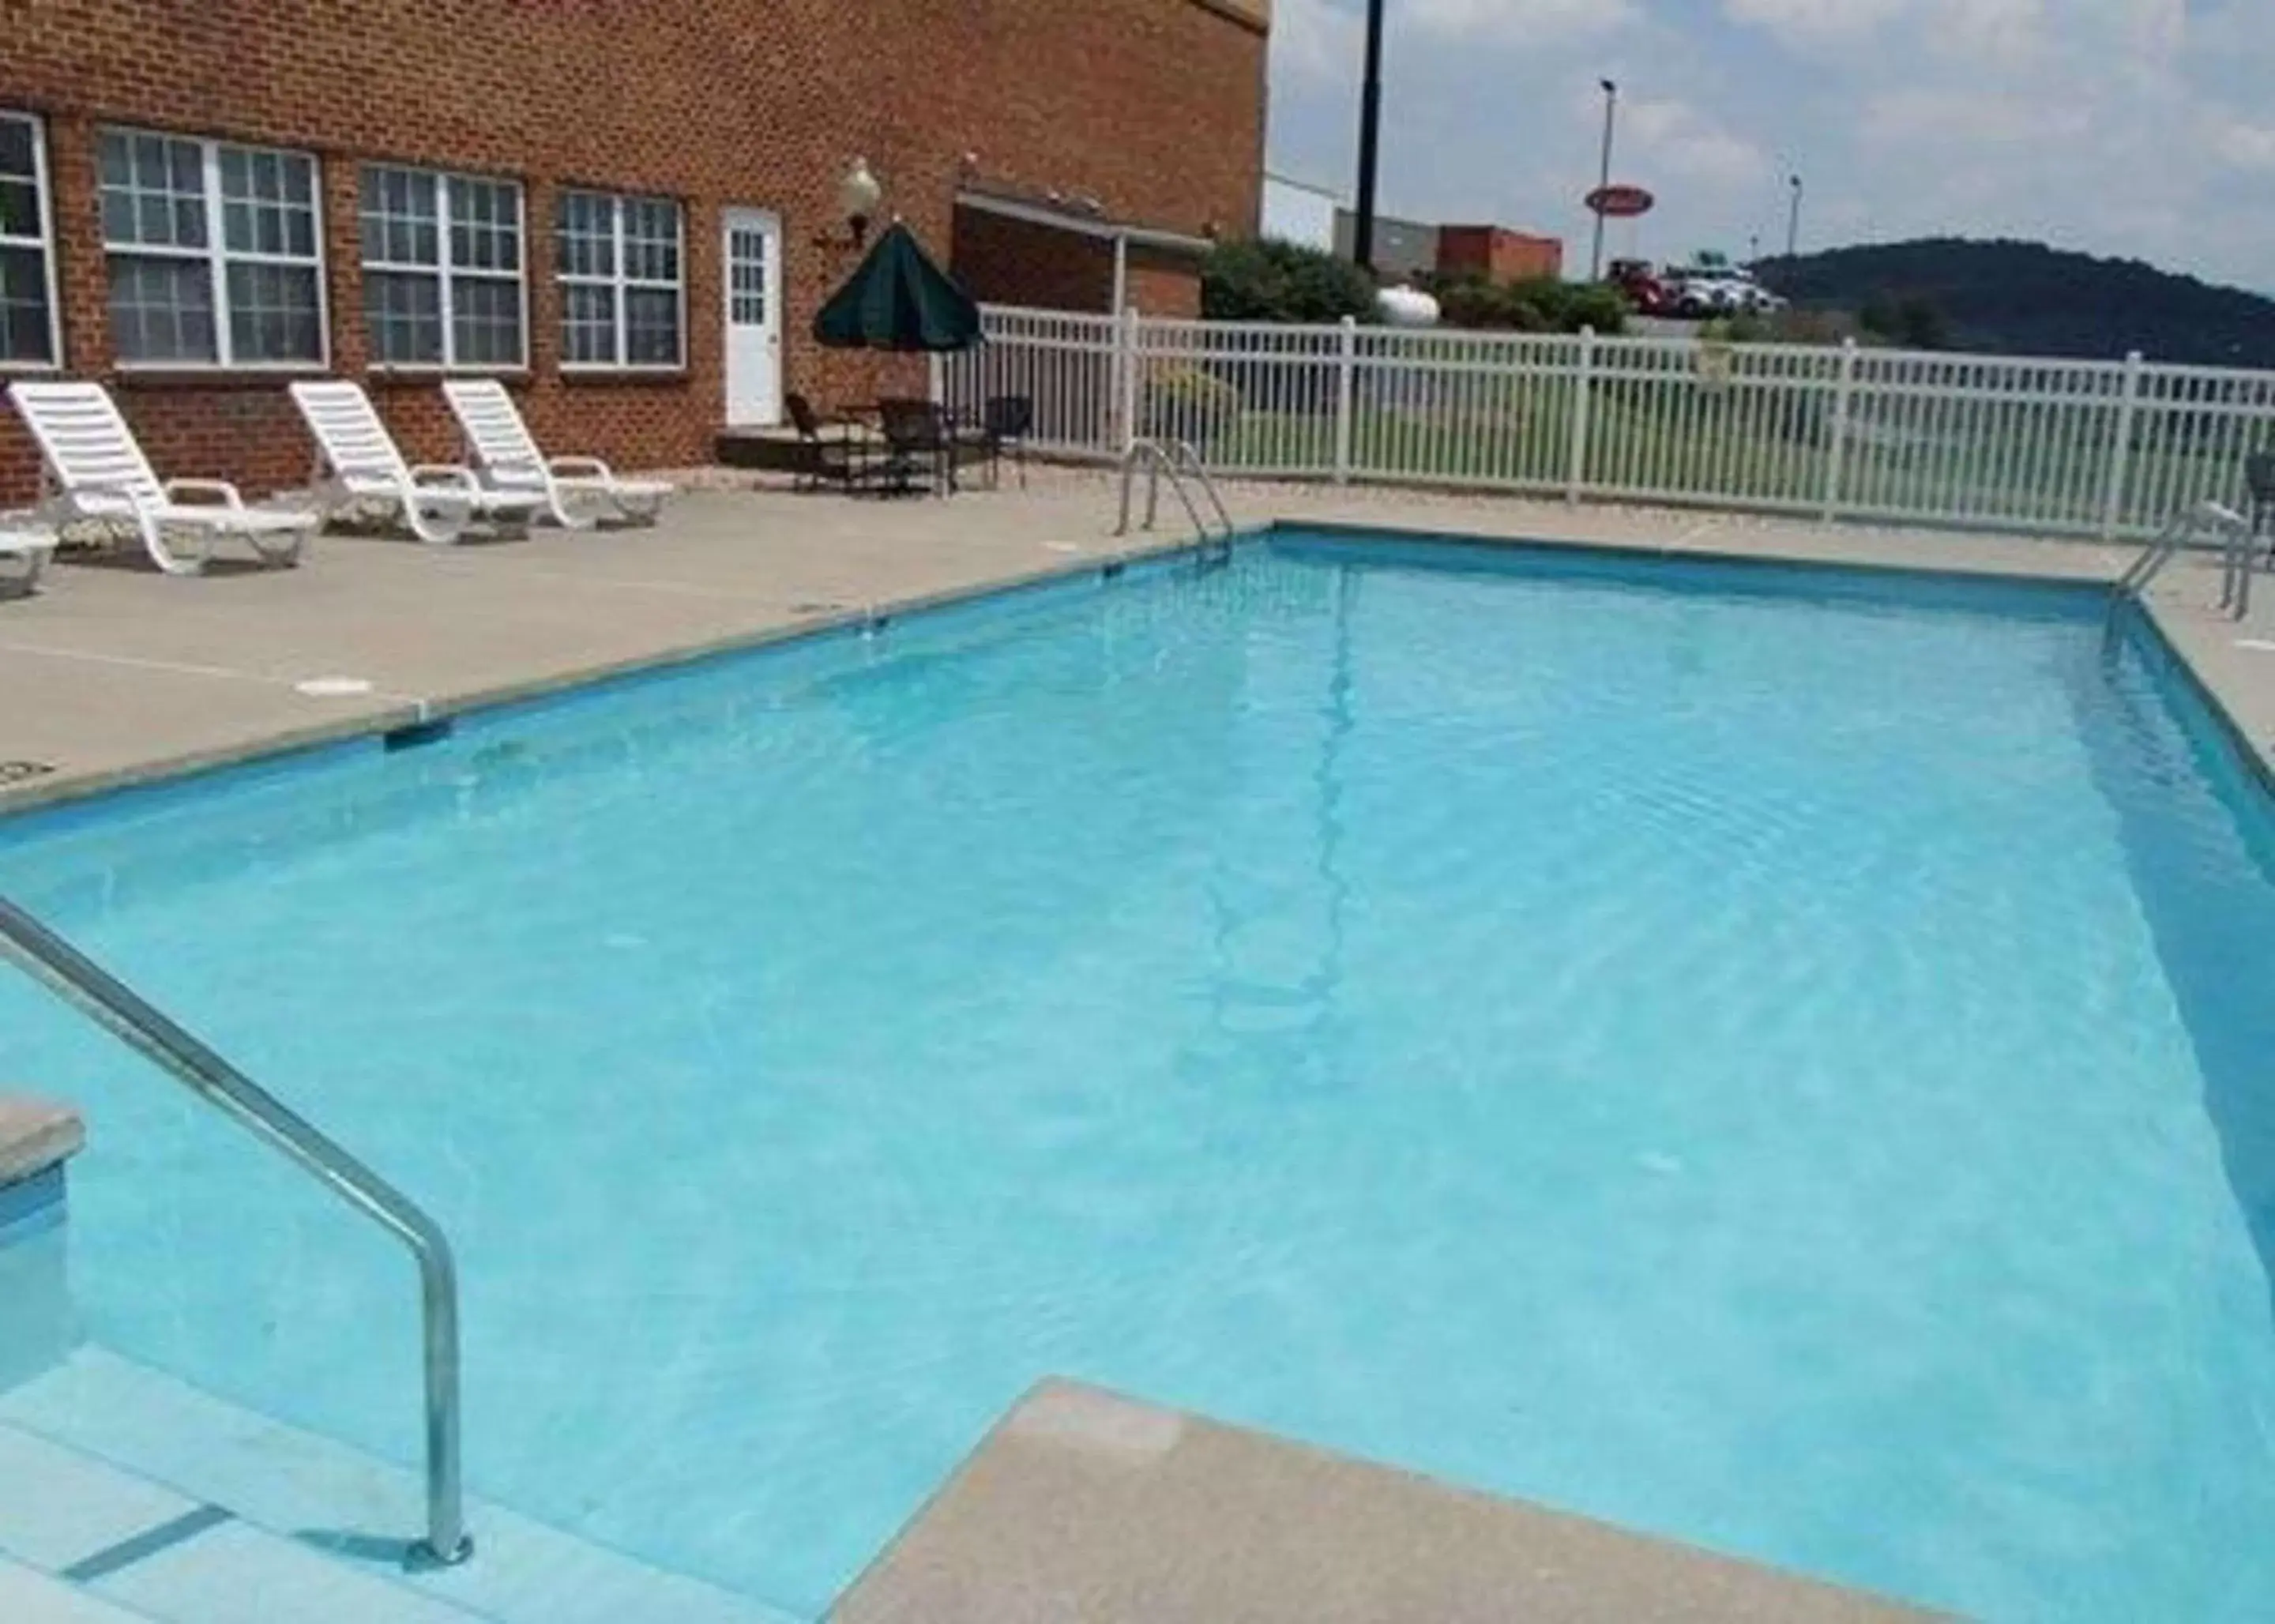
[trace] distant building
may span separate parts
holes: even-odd
[[[1379,215],[1375,218],[1373,267],[1384,282],[1394,282],[1434,273],[1438,266],[1439,229],[1433,225]],[[1353,210],[1338,208],[1335,216],[1334,252],[1346,258],[1355,258],[1356,215]]]
[[[1447,225],[1439,228],[1436,268],[1441,276],[1475,276],[1497,283],[1540,278],[1561,279],[1563,269],[1563,245],[1560,238],[1531,235],[1494,225]]]
[[[1561,278],[1563,271],[1563,245],[1560,238],[1529,234],[1496,225],[1434,225],[1379,215],[1375,222],[1374,266],[1386,283],[1425,276],[1482,276],[1498,283],[1538,278]],[[1355,211],[1339,208],[1335,211],[1334,249],[1344,258],[1355,258]]]
[[[1261,236],[1323,251],[1334,251],[1336,239],[1337,205],[1334,193],[1267,171],[1263,178],[1261,202]]]

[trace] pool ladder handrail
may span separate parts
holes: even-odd
[[[2112,610],[2126,601],[2136,599],[2177,555],[2200,535],[2210,532],[2221,537],[2222,590],[2218,607],[2230,612],[2231,618],[2241,619],[2249,611],[2252,528],[2243,517],[2218,502],[2205,500],[2177,511],[2113,584]]]
[[[461,1462],[460,1349],[456,1266],[448,1237],[431,1217],[395,1187],[33,916],[0,896],[0,958],[12,963],[64,1001],[151,1061],[403,1242],[414,1256],[420,1275],[424,1353],[427,1534],[406,1552],[405,1565],[417,1568],[454,1566],[472,1555],[472,1543],[464,1523]]]
[[[1131,494],[1137,470],[1142,463],[1147,472],[1146,502],[1141,529],[1150,532],[1156,528],[1160,480],[1164,472],[1187,513],[1205,555],[1219,548],[1228,557],[1236,530],[1216,487],[1191,441],[1141,437],[1132,441],[1121,459],[1120,509],[1115,536],[1125,536],[1130,529]],[[1198,484],[1208,502],[1219,528],[1213,530],[1195,502],[1186,482],[1188,476]]]

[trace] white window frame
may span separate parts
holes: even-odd
[[[194,142],[200,147],[208,239],[204,248],[185,248],[170,245],[112,244],[105,232],[103,245],[106,285],[112,255],[207,262],[215,317],[215,358],[210,360],[114,359],[122,371],[170,372],[321,373],[330,369],[330,339],[323,177],[321,162],[314,152],[125,125],[103,125],[97,129],[98,162],[96,193],[99,210],[102,189],[99,162],[100,142],[106,134]],[[267,153],[306,160],[309,163],[314,256],[313,261],[300,256],[228,249],[219,154],[225,146],[250,154]],[[272,264],[314,270],[319,356],[310,360],[235,360],[226,273],[231,263]]]
[[[371,360],[367,368],[372,373],[408,374],[452,373],[481,375],[524,376],[530,369],[530,314],[527,185],[517,177],[446,170],[379,159],[366,159],[358,165],[358,243],[360,268],[364,272],[435,276],[439,280],[443,359],[437,362]],[[424,177],[435,185],[438,261],[432,266],[361,257],[362,186],[366,170],[389,170]],[[453,179],[477,185],[511,186],[515,194],[518,265],[510,274],[480,268],[458,268],[452,261],[450,241],[450,184]],[[457,361],[451,281],[458,276],[515,283],[519,291],[520,359],[515,363]],[[367,312],[365,317],[367,345],[371,338]]]
[[[60,370],[64,364],[63,336],[57,275],[54,201],[43,117],[28,110],[0,107],[0,119],[20,122],[30,127],[38,210],[38,240],[0,233],[0,245],[13,248],[34,247],[42,256],[49,323],[49,359],[44,361],[0,357],[0,373],[42,373]]]
[[[607,200],[609,206],[612,251],[611,273],[605,276],[566,274],[558,268],[558,250],[556,246],[556,286],[603,287],[610,290],[616,356],[611,361],[571,360],[565,357],[566,299],[561,301],[563,347],[561,371],[572,374],[634,374],[670,375],[688,370],[687,287],[688,269],[686,246],[689,208],[685,200],[661,193],[627,193],[598,187],[563,185],[556,193],[554,231],[557,238],[560,199],[569,193]],[[674,208],[678,276],[675,283],[631,276],[626,273],[624,206],[629,201],[669,202]],[[631,362],[625,359],[629,334],[627,290],[656,291],[670,287],[676,296],[677,356],[671,362]]]

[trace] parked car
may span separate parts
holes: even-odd
[[[1787,301],[1757,284],[1748,273],[1733,267],[1713,266],[1671,269],[1667,275],[1673,288],[1672,313],[1689,320],[1743,313],[1770,314],[1787,306]]]
[[[1687,271],[1674,274],[1674,314],[1689,319],[1700,319],[1733,313],[1742,307],[1742,293],[1739,284],[1719,272]]]

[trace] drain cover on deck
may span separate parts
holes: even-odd
[[[347,697],[368,694],[374,685],[367,679],[341,676],[325,676],[305,680],[295,684],[296,692],[311,697]]]
[[[17,783],[55,772],[56,768],[52,763],[20,760],[0,760],[0,786]]]

